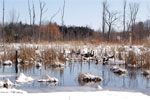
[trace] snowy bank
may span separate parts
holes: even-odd
[[[0,88],[0,97],[1,97],[1,95],[3,95],[4,93],[13,93],[14,94],[14,93],[17,93],[18,94],[18,93],[25,94],[25,93],[28,93],[26,91],[20,90],[14,88],[6,89],[6,88]],[[5,98],[7,98],[6,96]],[[12,98],[9,98],[12,99]],[[3,93],[3,94],[2,93]],[[9,94],[8,94],[9,95]],[[6,99],[5,100],[6,100]]]
[[[10,99],[17,100],[23,99],[24,100],[33,100],[31,99],[41,100],[45,99],[45,100],[49,99],[56,100],[104,100],[102,99],[107,100],[134,100],[132,99],[141,100],[149,100],[150,98],[150,96],[148,96],[144,94],[136,92],[125,92],[117,91],[113,91],[103,90],[105,91],[89,92],[61,92],[45,93],[35,93],[27,94],[29,93],[25,94],[3,94],[5,93],[1,94],[0,92],[0,95],[1,99],[10,100]]]

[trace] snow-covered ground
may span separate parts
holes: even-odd
[[[4,93],[0,93],[0,99],[5,100],[150,100],[150,96],[140,93],[136,92],[135,93],[133,92],[127,92],[115,91],[101,90],[103,91],[89,92],[59,92],[43,93],[24,93],[22,94],[18,93],[20,94],[8,93],[9,94]]]

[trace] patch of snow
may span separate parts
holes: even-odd
[[[37,50],[35,51],[36,55],[41,56],[41,54],[40,50]]]
[[[31,77],[25,76],[22,72],[17,79],[16,82],[19,83],[24,83],[33,82],[35,80]]]
[[[89,81],[93,82],[91,81],[95,82],[98,82],[104,80],[100,77],[89,73],[80,73],[78,77],[78,79],[81,83],[81,81],[86,82],[91,82]]]
[[[120,75],[125,74],[129,72],[125,69],[115,66],[111,67],[113,68],[110,68],[110,70],[117,74],[118,74]]]
[[[39,79],[38,82],[56,82],[54,83],[58,82],[58,79],[54,77],[48,76],[48,78],[44,79]]]
[[[108,64],[113,65],[124,65],[125,63],[125,61],[123,60],[119,60],[109,59]]]
[[[14,85],[8,78],[7,79],[0,81],[0,87],[10,88],[11,87]]]
[[[6,61],[5,62],[4,60],[3,65],[12,65],[12,61],[8,60]]]
[[[4,55],[4,52],[0,52],[0,55]]]
[[[23,60],[19,58],[17,59],[18,63],[21,63],[22,61]]]

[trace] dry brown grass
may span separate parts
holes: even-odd
[[[143,55],[142,55],[141,59],[142,65],[144,69],[150,69],[150,52],[147,52]]]
[[[127,65],[129,64],[133,65],[137,65],[139,60],[137,55],[132,51],[129,51],[128,55],[126,57],[126,61],[125,61]]]
[[[4,55],[1,55],[1,59],[2,61],[11,60],[13,62],[15,62],[15,50],[5,50]]]
[[[63,53],[60,53],[58,50],[51,48],[49,49],[48,49],[42,52],[42,57],[41,57],[44,61],[45,64],[54,64],[54,63],[59,61],[60,62],[65,63],[66,61],[66,60]]]
[[[36,58],[35,48],[24,47],[23,46],[20,50],[18,58],[20,58],[22,60],[21,63],[24,64],[27,62],[29,63],[33,63]]]

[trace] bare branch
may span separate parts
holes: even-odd
[[[60,11],[60,9],[58,9],[58,11],[52,15],[51,19],[50,17],[50,21],[51,23],[53,19]]]
[[[41,26],[42,22],[42,18],[44,13],[46,13],[47,9],[47,7],[45,10],[46,3],[44,2],[42,2],[39,0],[40,8],[40,21],[39,25]]]

